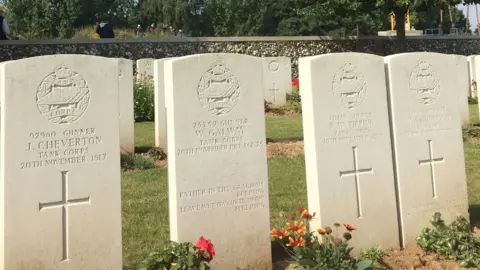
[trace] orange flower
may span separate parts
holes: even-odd
[[[297,247],[302,246],[305,244],[305,241],[303,237],[298,237],[300,238],[294,237],[296,238],[289,237],[289,244],[288,242],[287,246]]]
[[[310,215],[306,209],[301,213],[301,218],[308,220],[311,220],[313,217],[311,214]]]
[[[298,206],[297,209],[297,211],[301,213],[305,210],[302,206]]]
[[[337,221],[335,222],[334,223],[335,228],[336,227],[340,227],[341,223]]]
[[[326,228],[325,226],[325,230],[327,234],[331,234],[332,233],[332,229],[331,228],[327,226]]]
[[[325,235],[326,234],[326,230],[321,228],[320,228],[316,231],[321,235]]]
[[[306,228],[303,223],[303,222],[294,221],[294,223],[293,224],[289,223],[287,223],[287,230],[293,232],[297,233],[298,234],[304,234],[306,230]]]
[[[285,229],[281,228],[283,229],[277,230],[275,227],[273,230],[272,228],[271,234],[271,238],[273,239],[277,238],[282,239],[283,237],[287,237],[288,235],[288,234],[285,230]]]
[[[357,229],[356,228],[354,225],[348,224],[344,224],[345,228],[349,231],[353,231]]]

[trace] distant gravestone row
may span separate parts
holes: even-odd
[[[466,58],[432,53],[411,53],[385,57],[356,53],[340,53],[301,58],[299,64],[302,100],[306,166],[309,210],[318,214],[311,224],[313,230],[339,220],[357,225],[359,232],[353,241],[356,252],[361,248],[378,246],[395,248],[414,242],[421,229],[428,226],[433,213],[439,211],[448,222],[460,215],[467,216],[468,205],[461,123],[466,93],[459,93],[463,81],[469,80]],[[2,254],[0,269],[122,269],[120,173],[120,150],[133,152],[133,95],[133,63],[128,60],[79,55],[53,55],[0,63],[1,144],[0,150],[3,212],[1,220]],[[201,235],[213,240],[217,254],[211,269],[271,269],[270,223],[264,104],[267,94],[266,86],[288,90],[273,74],[288,66],[287,60],[261,58],[237,54],[203,54],[153,61],[157,117],[160,121],[157,142],[167,145],[168,163],[170,234],[172,240],[194,242]],[[457,69],[454,77],[449,73]]]
[[[468,205],[462,140],[460,108],[464,108],[466,95],[459,93],[459,85],[468,79],[466,59],[433,53],[418,53],[397,55],[384,58],[367,54],[346,53],[302,58],[299,63],[302,101],[309,210],[319,215],[311,224],[314,229],[340,220],[357,224],[359,232],[353,243],[356,250],[374,246],[393,248],[413,243],[423,227],[427,227],[434,212],[441,212],[449,222],[459,215],[467,216]],[[263,239],[267,234],[268,220],[257,218],[269,216],[265,182],[244,184],[251,179],[265,179],[266,163],[265,155],[264,113],[260,110],[263,97],[251,89],[252,82],[267,81],[254,76],[266,60],[239,55],[225,55],[220,54],[183,57],[156,62],[158,72],[163,68],[169,160],[170,228],[173,240],[194,241],[198,234],[192,233],[190,223],[202,218],[209,220],[201,231],[208,231],[213,241],[219,243],[214,269],[235,269],[249,266],[256,270],[266,266],[259,258],[270,259],[269,242]],[[258,220],[254,232],[246,229],[242,238],[257,239],[266,249],[244,249],[239,254],[238,247],[243,241],[229,235],[224,231],[209,224],[220,219],[227,223],[224,230],[235,230],[252,219]],[[249,79],[244,79],[245,69],[238,69],[239,64],[248,66]],[[460,70],[452,79],[441,80],[448,77],[449,70]],[[251,196],[241,200],[232,194]],[[249,106],[241,107],[242,102],[249,102]],[[252,134],[252,127],[261,132]],[[249,220],[242,215],[247,210]]]
[[[282,105],[286,104],[287,94],[292,94],[291,60],[287,57],[269,57],[267,58],[261,58],[263,79],[261,84],[257,86],[256,91],[263,91],[265,101],[275,105]],[[165,60],[175,59],[175,57],[153,60],[153,72],[155,95],[155,145],[163,149],[168,153],[167,144],[167,128],[165,104],[164,68]],[[140,78],[144,73],[139,73],[146,68],[140,68],[152,59],[143,59],[136,61]]]

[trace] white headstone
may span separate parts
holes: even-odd
[[[451,222],[458,215],[468,216],[468,202],[462,134],[458,103],[453,101],[458,100],[458,89],[457,80],[451,79],[451,72],[457,68],[453,57],[443,54],[422,52],[392,55],[385,58],[388,67],[390,104],[396,173],[403,245],[413,244],[423,228],[431,226],[430,221],[434,212],[440,212],[447,222]]]
[[[167,113],[167,124],[169,163],[169,194],[170,234],[172,240],[194,242],[201,236],[211,239],[215,247],[216,257],[212,263],[214,269],[271,269],[271,244],[269,234],[270,229],[264,105],[264,95],[257,87],[262,84],[262,64],[259,58],[238,54],[202,54],[182,57],[165,61],[165,86]]]
[[[154,60],[154,88],[155,110],[155,147],[161,147],[167,153],[167,132],[166,117],[165,102],[164,79],[164,62],[167,60],[173,58],[163,58],[165,59]]]
[[[1,199],[2,209],[1,221],[0,269],[122,269],[120,159],[119,142],[118,61],[114,59],[82,55],[62,55],[58,54],[24,59],[1,64],[0,69],[2,80],[0,85],[1,99],[1,164],[0,177],[2,193]]]
[[[473,83],[478,81],[475,67],[475,60],[474,62],[475,55],[473,55],[467,57],[470,79],[469,80],[469,87],[470,91],[469,94],[470,97],[476,97],[475,88],[474,90]]]
[[[136,64],[137,74],[137,79],[146,78],[153,78],[154,73],[153,68],[153,63],[155,59],[151,58],[143,58],[145,59],[141,59],[137,60]]]
[[[456,90],[458,94],[459,106],[460,115],[462,124],[469,124],[470,120],[469,119],[469,113],[468,94],[470,87],[468,69],[468,64],[466,56],[458,55],[452,55],[455,61],[456,67],[457,82],[457,86]]]
[[[351,241],[357,253],[360,249],[378,246],[385,248],[399,248],[399,240],[396,201],[386,87],[383,58],[375,55],[356,53],[337,53],[299,59],[299,73],[302,84],[302,101],[308,201],[310,212],[314,212],[318,215],[311,223],[313,229],[332,225],[337,220],[356,225],[358,230]]]
[[[126,59],[118,58],[119,70],[118,76],[119,80],[119,97],[120,119],[120,148],[122,153],[129,154],[133,154],[135,151],[134,124],[134,101],[133,90],[134,86],[133,81],[133,61]]]
[[[284,105],[286,102],[286,97],[287,93],[292,93],[292,83],[291,66],[291,62],[290,58],[286,57],[269,57],[265,58],[262,58],[264,79],[264,86],[265,100],[275,105]]]

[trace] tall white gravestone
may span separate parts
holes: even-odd
[[[413,243],[423,228],[431,226],[430,221],[434,212],[440,212],[446,221],[450,222],[459,215],[468,216],[468,202],[463,145],[458,103],[453,101],[458,100],[458,89],[457,80],[449,79],[452,70],[456,69],[455,59],[449,55],[434,53],[407,53],[385,57],[389,79],[390,112],[392,127],[397,183],[400,208],[400,217],[403,246]]]
[[[51,55],[24,59],[1,64],[0,69],[2,80],[0,85],[1,99],[1,164],[0,177],[2,192],[1,238],[0,269],[121,269],[122,263],[120,175],[119,148],[118,61],[114,59],[81,55]]]
[[[165,61],[165,82],[169,163],[169,196],[170,232],[172,240],[195,242],[201,236],[211,239],[216,249],[216,257],[213,262],[212,269],[230,270],[238,269],[271,269],[271,247],[269,234],[270,228],[264,106],[263,93],[257,89],[262,83],[262,64],[260,59],[251,56],[236,54],[200,54]]]
[[[118,76],[119,80],[119,87],[120,129],[120,148],[122,153],[129,154],[133,154],[135,151],[134,122],[134,101],[133,90],[134,86],[133,79],[133,64],[132,60],[119,58],[118,60],[119,68]]]
[[[164,62],[169,59],[174,59],[172,58],[163,58],[165,59],[154,60],[154,89],[155,111],[155,124],[155,147],[161,147],[167,153],[167,131],[166,118],[164,82]]]
[[[399,248],[399,241],[395,189],[390,134],[386,85],[383,58],[375,55],[356,53],[337,53],[299,59],[299,72],[302,90],[302,102],[308,201],[310,211],[315,213],[319,216],[311,221],[312,229],[330,226],[337,220],[356,225],[358,230],[352,239],[356,252],[363,248],[378,246],[385,248]]]
[[[136,65],[137,75],[137,79],[146,78],[146,77],[151,78],[153,78],[154,74],[153,68],[153,64],[155,59],[151,58],[143,58],[145,59],[141,59],[137,60]]]
[[[287,57],[269,57],[265,58],[262,58],[264,80],[263,84],[264,86],[265,100],[275,105],[284,105],[286,102],[286,97],[287,93],[292,93],[291,59]]]
[[[477,82],[476,66],[475,59],[476,56],[474,55],[467,57],[469,73],[469,90],[470,88],[469,95],[471,97],[476,97],[477,95],[477,93],[475,93],[475,89],[473,85],[474,82]]]
[[[468,62],[466,56],[458,55],[452,55],[455,61],[456,66],[457,82],[457,86],[456,90],[458,95],[460,116],[462,125],[465,124],[469,124],[470,120],[469,115],[468,92],[470,88],[469,80],[468,67]]]

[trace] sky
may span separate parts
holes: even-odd
[[[474,5],[470,5],[469,7],[470,11],[470,24],[472,27],[472,29],[474,29],[476,28],[476,24],[475,7]],[[466,14],[467,6],[464,6],[461,4],[456,7],[461,10],[462,10],[466,17]],[[480,5],[479,7],[479,14],[480,12]]]

